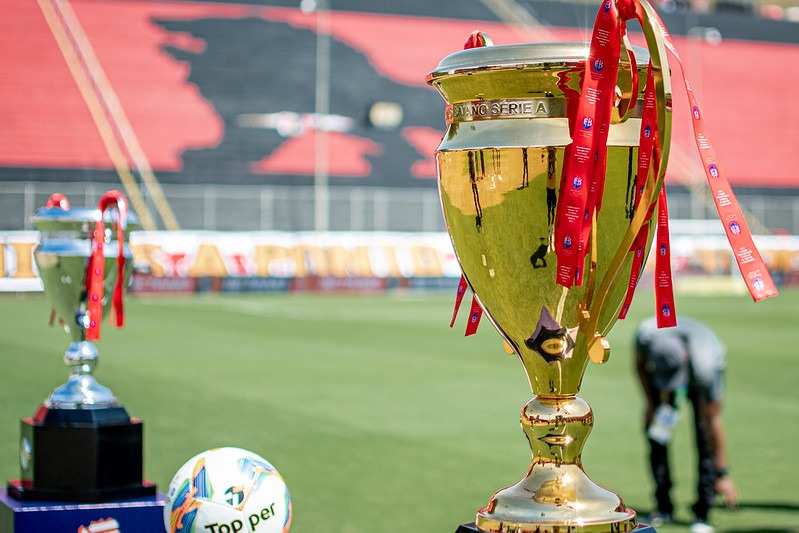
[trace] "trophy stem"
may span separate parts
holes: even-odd
[[[65,364],[72,370],[72,374],[64,385],[58,387],[52,391],[46,402],[46,407],[63,409],[112,407],[118,405],[116,399],[110,389],[99,384],[92,374],[98,360],[98,352],[93,342],[89,341],[77,341],[70,344],[64,355]]]
[[[587,403],[575,395],[539,395],[530,400],[521,411],[521,423],[532,450],[532,464],[526,476],[514,485],[499,491],[493,495],[488,505],[477,512],[476,527],[483,532],[543,533],[567,530],[572,533],[604,533],[633,531],[636,526],[636,512],[626,508],[619,495],[601,487],[588,478],[582,467],[581,455],[584,444],[593,426],[593,412]]]
[[[71,369],[74,374],[91,374],[98,362],[98,350],[93,342],[84,340],[77,342],[71,342],[64,355],[64,363]]]

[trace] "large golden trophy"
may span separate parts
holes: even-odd
[[[610,353],[605,337],[617,318],[630,283],[636,252],[632,243],[643,233],[647,251],[656,226],[652,215],[664,174],[670,134],[670,83],[663,45],[648,31],[648,51],[623,44],[606,141],[607,155],[601,208],[584,211],[590,222],[582,282],[567,288],[557,281],[558,266],[557,208],[566,187],[589,187],[562,172],[569,159],[575,116],[589,53],[589,44],[526,44],[493,46],[477,33],[477,45],[445,57],[427,79],[446,101],[447,130],[436,154],[441,202],[448,230],[465,278],[486,315],[504,339],[507,352],[519,355],[534,396],[522,409],[521,423],[532,450],[532,463],[527,475],[517,483],[495,493],[485,507],[477,511],[476,521],[458,531],[531,533],[562,532],[618,532],[649,529],[637,524],[635,511],[628,509],[617,494],[592,482],[582,468],[581,452],[594,423],[592,409],[578,394],[588,360],[605,363]],[[652,83],[650,103],[655,106],[658,133],[647,175],[637,181],[646,83]],[[635,50],[634,63],[629,62],[628,47]],[[647,4],[641,12],[646,18],[652,9]]]

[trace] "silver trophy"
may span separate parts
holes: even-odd
[[[33,253],[47,298],[53,309],[51,321],[58,320],[70,336],[71,341],[64,355],[65,364],[73,371],[66,383],[54,389],[45,402],[46,407],[57,409],[105,408],[119,406],[110,389],[100,385],[92,374],[98,360],[98,352],[94,342],[86,338],[94,320],[96,327],[108,317],[112,309],[112,301],[119,282],[122,288],[126,287],[133,270],[132,253],[127,241],[129,232],[138,228],[138,221],[133,213],[120,218],[120,208],[105,210],[86,208],[70,208],[63,197],[54,195],[45,207],[37,211],[32,219],[35,228],[41,232],[40,243]],[[89,311],[89,294],[90,260],[97,240],[102,237],[103,272],[101,304],[101,317],[92,317]],[[103,229],[103,235],[95,235],[99,223]],[[117,235],[124,235],[121,246]],[[124,261],[119,262],[120,248]],[[121,232],[111,231],[119,226]]]
[[[87,502],[102,502],[155,495],[155,485],[143,479],[143,426],[140,420],[131,418],[109,389],[99,384],[92,373],[98,362],[98,352],[94,342],[99,339],[101,324],[114,313],[117,327],[123,324],[123,294],[133,269],[132,255],[128,242],[129,232],[139,226],[136,217],[128,212],[127,201],[119,191],[110,191],[101,198],[97,208],[71,208],[67,199],[59,194],[52,195],[45,206],[33,215],[33,224],[41,233],[40,243],[33,252],[47,298],[52,307],[51,323],[59,322],[72,339],[63,357],[72,372],[66,383],[54,389],[33,417],[21,419],[20,478],[8,481],[9,495],[21,500]]]

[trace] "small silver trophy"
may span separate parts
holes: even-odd
[[[46,206],[36,212],[32,219],[35,228],[41,232],[40,244],[33,252],[47,298],[53,309],[50,321],[58,320],[72,339],[63,358],[72,371],[67,382],[52,391],[44,405],[53,409],[84,409],[118,407],[116,399],[109,389],[99,384],[92,374],[98,359],[98,351],[93,341],[99,337],[98,329],[103,319],[107,318],[114,304],[121,305],[121,291],[126,287],[133,269],[132,254],[127,242],[128,232],[137,229],[138,224],[134,214],[128,214],[122,195],[113,190],[103,197],[115,210],[107,209],[71,208],[63,195],[52,195]],[[90,294],[91,285],[100,282],[100,294]],[[98,261],[99,249],[101,273],[92,270]],[[106,225],[117,227],[116,235],[105,229]],[[99,299],[99,305],[92,306],[91,298]]]
[[[135,215],[128,212],[128,203],[119,191],[110,191],[101,198],[97,208],[71,208],[66,197],[56,193],[33,215],[33,224],[41,233],[40,243],[33,252],[47,298],[52,307],[51,324],[58,320],[72,339],[63,358],[72,371],[66,383],[54,389],[32,417],[21,420],[20,461],[21,477],[8,482],[9,494],[20,500],[99,502],[155,495],[155,485],[142,479],[143,430],[141,421],[130,417],[109,389],[99,384],[92,374],[99,358],[94,342],[99,339],[101,323],[113,310],[117,327],[123,326],[123,294],[133,269],[131,252],[127,240],[130,231],[139,227]]]

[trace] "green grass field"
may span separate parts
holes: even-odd
[[[466,309],[453,330],[448,329],[453,294],[403,294],[380,296],[271,295],[128,298],[125,329],[104,328],[96,377],[114,391],[131,415],[145,420],[145,474],[164,491],[176,469],[193,454],[215,446],[243,446],[275,463],[290,487],[295,511],[292,533],[452,533],[459,523],[468,522],[494,491],[517,481],[529,468],[529,448],[517,422],[520,409],[531,395],[519,362],[504,353],[497,333],[485,321],[476,337],[463,338]],[[703,319],[729,344],[728,394],[724,415],[728,434],[731,469],[740,493],[741,507],[734,511],[718,508],[711,515],[720,532],[799,531],[799,352],[799,291],[784,290],[780,297],[755,304],[745,294],[707,297],[678,295],[678,314]],[[617,324],[611,333],[612,357],[605,366],[589,365],[581,395],[595,410],[595,426],[583,456],[585,470],[595,481],[619,493],[630,506],[646,514],[653,504],[641,427],[643,400],[634,380],[631,339],[634,326],[654,308],[648,290],[639,290],[630,318]],[[4,369],[0,394],[0,474],[6,479],[18,476],[17,449],[20,417],[30,416],[52,388],[64,382],[68,372],[61,359],[69,338],[58,328],[48,328],[49,308],[42,295],[0,295],[0,368]],[[661,533],[686,531],[694,483],[690,423],[687,409],[679,426],[672,460],[676,473],[677,524],[660,528]]]

